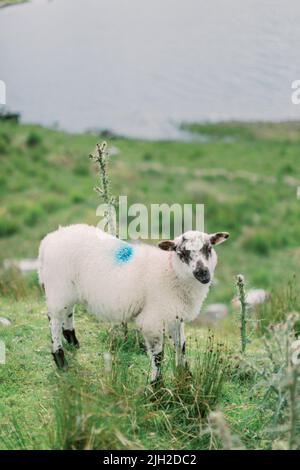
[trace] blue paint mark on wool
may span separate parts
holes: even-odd
[[[120,248],[119,246],[115,252],[115,258],[118,263],[125,263],[129,261],[133,254],[133,248],[131,245],[125,243],[120,246]]]

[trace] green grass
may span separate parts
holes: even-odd
[[[287,284],[299,270],[300,203],[296,196],[296,189],[300,181],[299,147],[300,143],[300,123],[257,124],[221,123],[188,126],[191,131],[206,136],[193,142],[160,142],[113,138],[107,143],[119,151],[111,157],[110,170],[112,193],[128,195],[128,203],[205,203],[206,231],[230,231],[231,239],[218,248],[219,260],[216,275],[219,281],[209,294],[208,302],[225,302],[229,307],[231,315],[216,327],[217,341],[226,342],[228,353],[222,352],[228,371],[221,384],[210,395],[210,387],[218,383],[220,355],[205,368],[205,358],[210,358],[207,329],[189,328],[188,333],[188,352],[194,378],[179,376],[184,388],[178,388],[171,349],[167,344],[164,363],[165,381],[162,391],[155,397],[148,387],[149,362],[141,347],[139,335],[130,329],[129,341],[124,344],[121,332],[99,323],[80,309],[76,322],[81,348],[78,352],[66,351],[71,368],[66,375],[56,371],[50,355],[45,303],[37,286],[36,276],[22,276],[14,269],[0,271],[0,315],[12,320],[12,326],[0,326],[0,340],[5,341],[7,352],[7,364],[0,366],[0,406],[1,448],[145,448],[149,449],[212,448],[222,447],[222,443],[209,427],[205,410],[218,409],[223,412],[231,433],[246,448],[272,448],[272,437],[267,429],[272,416],[272,397],[265,401],[266,385],[257,388],[257,377],[254,370],[235,368],[234,352],[240,351],[238,315],[233,313],[230,301],[236,293],[235,277],[239,272],[245,276],[247,288],[258,287],[274,292],[269,301],[251,320],[258,320],[257,327],[251,322],[251,341],[246,352],[255,360],[260,357],[263,345],[261,337],[272,323],[284,320],[289,310],[299,310],[298,281],[293,281],[295,287],[292,291]],[[97,183],[96,169],[88,157],[101,137],[91,133],[74,135],[33,125],[21,125],[0,120],[0,263],[8,258],[36,257],[40,240],[45,234],[61,225],[79,222],[97,224],[95,212],[99,199],[92,189]],[[113,357],[113,371],[108,374],[104,372],[103,354],[109,350]],[[209,383],[209,374],[217,378]]]
[[[67,373],[58,372],[50,355],[49,335],[44,301],[5,301],[0,302],[1,312],[13,322],[11,327],[1,327],[0,336],[6,345],[7,363],[0,366],[0,409],[1,419],[0,448],[103,448],[115,449],[136,448],[156,449],[205,448],[209,446],[209,436],[205,432],[206,424],[205,415],[217,405],[224,412],[235,434],[250,448],[263,445],[257,433],[267,419],[260,422],[260,397],[253,401],[248,384],[235,380],[230,367],[230,351],[212,337],[208,330],[189,329],[187,337],[189,362],[193,373],[193,381],[184,377],[184,372],[174,370],[172,349],[167,343],[164,362],[164,386],[154,394],[148,385],[149,362],[137,339],[135,331],[130,328],[128,344],[121,339],[111,347],[112,334],[109,325],[101,325],[81,309],[76,316],[76,328],[82,347],[77,351],[66,348],[70,368]],[[103,353],[110,350],[112,355],[112,372],[105,372]],[[233,335],[230,340],[231,347],[237,346]]]
[[[269,430],[273,422],[276,400],[270,395],[266,400],[266,393],[270,386],[267,382],[259,386],[260,377],[255,373],[255,369],[243,369],[240,358],[235,359],[235,353],[239,348],[238,324],[232,323],[229,330],[225,326],[213,334],[205,328],[188,328],[187,333],[188,360],[192,373],[175,369],[173,349],[167,341],[163,366],[163,385],[154,393],[149,386],[149,361],[140,343],[138,333],[130,325],[127,343],[122,328],[99,323],[82,309],[77,309],[76,320],[76,331],[82,347],[78,351],[66,346],[69,368],[68,372],[59,372],[52,361],[45,306],[43,300],[11,301],[1,299],[0,304],[1,313],[12,321],[11,327],[0,327],[0,338],[6,345],[7,363],[0,366],[0,411],[1,419],[0,448],[27,449],[189,449],[222,448],[222,442],[214,437],[212,430],[208,426],[207,417],[210,410],[216,409],[223,413],[232,436],[245,448],[268,449],[272,447],[273,434]],[[248,360],[261,366],[263,343],[259,338],[249,345]],[[105,351],[111,353],[111,365],[108,369],[104,356]],[[273,377],[277,367],[277,362],[271,370]]]

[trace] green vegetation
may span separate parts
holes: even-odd
[[[217,275],[221,282],[213,294],[215,300],[228,301],[234,293],[233,278],[239,272],[243,272],[250,287],[257,286],[269,289],[286,282],[298,270],[300,257],[299,248],[300,231],[299,216],[299,201],[296,196],[296,189],[300,181],[300,165],[299,160],[300,124],[282,125],[235,125],[239,130],[239,138],[232,132],[230,124],[206,125],[204,130],[211,140],[190,142],[156,142],[114,138],[108,143],[120,153],[111,157],[110,171],[113,194],[127,194],[129,202],[153,203],[158,202],[205,203],[205,213],[206,231],[226,230],[231,233],[230,242],[219,248],[220,262]],[[101,139],[93,134],[71,135],[37,126],[17,125],[3,120],[0,131],[0,157],[1,165],[0,188],[1,205],[0,212],[0,258],[19,257],[36,257],[39,241],[45,234],[59,225],[76,222],[98,223],[95,211],[98,200],[92,189],[97,185],[97,170],[88,159],[88,155],[95,150],[96,142]],[[226,140],[224,136],[233,134],[235,140]],[[248,127],[256,130],[258,137],[251,133]]]
[[[46,307],[35,275],[22,275],[16,268],[0,269],[0,315],[12,321],[10,326],[0,326],[0,340],[6,344],[7,363],[0,366],[0,448],[117,448],[180,449],[236,447],[255,448],[271,448],[276,426],[276,445],[283,448],[296,446],[298,412],[294,405],[298,390],[293,377],[298,371],[286,364],[277,350],[276,363],[266,357],[265,346],[272,337],[270,325],[285,321],[288,313],[300,310],[297,274],[299,270],[300,206],[296,193],[300,180],[299,146],[300,142],[300,123],[252,124],[227,123],[188,126],[195,135],[193,142],[157,142],[111,137],[108,142],[111,151],[110,172],[113,194],[127,194],[129,203],[205,203],[206,231],[230,231],[231,239],[218,248],[219,262],[216,275],[219,282],[210,292],[208,301],[227,303],[231,314],[216,326],[214,336],[204,327],[191,326],[188,330],[187,349],[192,376],[185,370],[175,370],[172,348],[166,342],[164,362],[164,384],[155,392],[148,387],[149,364],[137,332],[130,326],[126,341],[123,330],[100,324],[79,307],[75,325],[82,348],[77,351],[67,350],[70,369],[66,375],[55,370],[50,354]],[[38,243],[45,234],[61,225],[79,222],[97,224],[95,212],[99,200],[93,190],[98,178],[97,166],[87,158],[101,138],[91,133],[73,135],[50,129],[3,120],[0,124],[0,263],[9,258],[37,257]],[[246,277],[248,289],[256,286],[272,292],[267,303],[248,319],[250,342],[247,346],[247,363],[235,356],[240,347],[238,312],[234,311],[230,301],[236,292],[235,277],[240,272]],[[285,370],[276,391],[270,384],[278,372]],[[289,376],[289,388],[282,385]]]
[[[0,0],[0,8],[16,4],[20,4],[25,2],[28,0]]]

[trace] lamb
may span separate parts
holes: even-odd
[[[39,252],[39,280],[45,291],[49,323],[52,341],[52,352],[56,365],[64,370],[67,366],[62,343],[62,336],[75,347],[79,347],[73,324],[73,313],[75,304],[85,302],[89,310],[101,320],[120,323],[134,320],[143,334],[152,365],[151,382],[157,382],[160,377],[160,363],[162,358],[163,338],[164,330],[176,342],[176,322],[179,317],[181,321],[181,350],[185,352],[184,323],[194,320],[200,312],[202,304],[208,293],[217,262],[217,256],[213,247],[225,241],[230,235],[226,232],[208,234],[196,231],[189,231],[173,240],[161,241],[157,247],[142,243],[128,243],[106,233],[95,227],[81,224],[60,228],[46,236],[41,242]]]

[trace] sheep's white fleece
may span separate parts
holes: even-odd
[[[41,243],[39,254],[39,282],[44,285],[49,312],[51,316],[59,314],[62,310],[80,302],[85,302],[90,310],[100,319],[116,322],[128,321],[134,319],[144,332],[152,337],[161,332],[163,328],[170,329],[177,316],[186,321],[191,321],[199,314],[201,306],[209,290],[209,284],[203,285],[193,278],[181,276],[182,264],[174,252],[167,252],[153,246],[138,243],[130,245],[133,249],[132,256],[125,262],[118,262],[116,255],[118,249],[124,242],[105,233],[96,227],[80,224],[61,228],[47,235]]]

